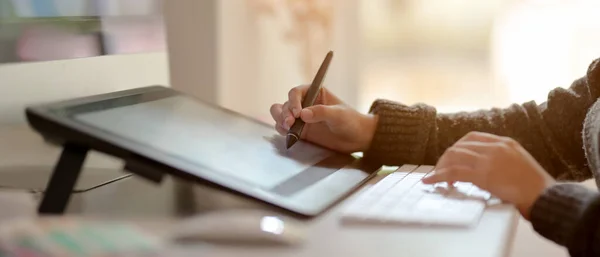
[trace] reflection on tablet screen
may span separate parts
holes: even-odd
[[[108,132],[151,147],[169,155],[184,159],[189,162],[196,163],[216,171],[228,174],[244,181],[266,188],[271,188],[335,153],[330,151],[301,141],[288,150],[285,147],[285,138],[277,134],[273,129],[253,121],[230,114],[195,101],[185,96],[176,96],[163,99],[88,113],[76,114],[75,119]]]

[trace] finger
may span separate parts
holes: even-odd
[[[325,122],[329,122],[336,118],[335,116],[339,114],[339,108],[335,106],[317,105],[309,107],[303,109],[300,116],[304,122],[309,123]]]
[[[468,149],[455,146],[451,146],[453,147],[447,149],[441,157],[436,165],[436,169],[443,169],[447,167],[454,166],[467,166],[472,168],[476,168],[479,161],[484,157],[480,153]]]
[[[456,143],[455,143],[453,147],[470,150],[470,151],[481,154],[482,155],[489,153],[497,144],[496,142],[492,142],[472,141],[460,141]]]
[[[284,129],[289,130],[290,128],[293,124],[295,120],[295,119],[289,108],[290,103],[289,102],[285,102],[282,107],[282,111],[281,115],[282,125]]]
[[[474,132],[470,132],[458,141],[469,141],[486,142],[488,143],[499,142],[505,139],[503,137],[488,133],[473,131]]]
[[[273,119],[276,123],[275,127],[278,128],[282,128],[283,130],[283,124],[284,120],[282,116],[282,112],[283,106],[282,104],[273,104],[270,109],[270,112]]]
[[[424,177],[421,181],[425,184],[432,184],[444,182],[450,183],[454,183],[455,181],[468,182],[475,184],[479,184],[481,173],[477,172],[473,169],[469,167],[459,166],[455,166],[447,168],[440,169]]]
[[[276,124],[275,127],[277,131],[280,135],[287,135],[288,130],[284,129],[281,125],[282,124]]]
[[[270,108],[270,113],[274,121],[281,124],[282,110],[282,104],[273,104]]]
[[[287,133],[287,130],[283,128],[282,121],[283,123],[281,112],[282,114],[282,109],[283,105],[279,104],[273,104],[270,109],[270,111],[272,118],[276,121],[275,128],[279,134],[284,135]]]
[[[302,109],[302,100],[307,91],[308,91],[309,85],[301,85],[303,86],[298,86],[291,89],[288,94],[288,102],[290,102],[289,109],[295,118],[299,117]]]

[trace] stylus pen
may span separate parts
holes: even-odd
[[[328,69],[330,63],[333,57],[333,51],[329,51],[326,56],[310,86],[302,102],[302,108],[310,107],[310,106],[314,105],[319,93],[321,92],[322,84]],[[299,116],[293,125],[289,130],[287,134],[286,141],[286,145],[287,149],[293,146],[296,142],[300,140],[300,137],[305,124]]]

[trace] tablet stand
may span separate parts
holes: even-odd
[[[65,144],[59,160],[54,169],[38,210],[39,214],[60,214],[64,213],[70,198],[73,189],[81,172],[82,167],[88,152],[89,148],[68,143]]]
[[[38,209],[38,214],[61,214],[65,212],[67,206],[81,172],[85,159],[90,149],[91,148],[71,143],[65,143],[60,157],[54,169],[47,186]],[[164,171],[162,170],[163,166],[154,162],[131,155],[126,158],[126,163],[124,169],[132,172],[155,183],[160,183],[163,179],[165,175]]]

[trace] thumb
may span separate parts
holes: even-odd
[[[319,105],[315,105],[302,109],[300,116],[303,121],[307,123],[330,122],[335,120],[339,115],[339,108],[335,106]]]

